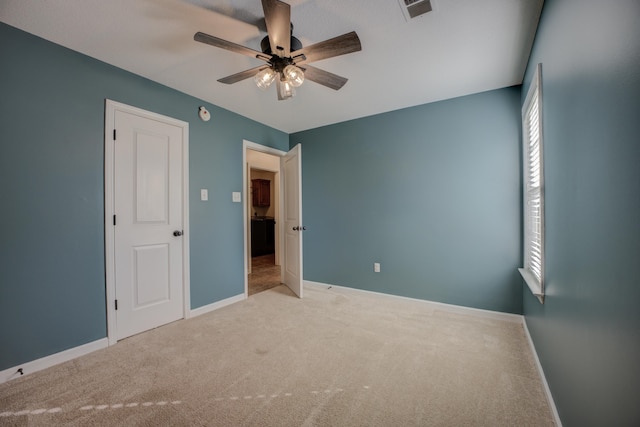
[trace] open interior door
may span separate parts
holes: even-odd
[[[301,146],[299,143],[281,159],[284,193],[284,213],[283,217],[284,223],[284,282],[298,297],[303,298],[303,287],[302,283],[303,273],[302,247],[303,243],[301,174]]]

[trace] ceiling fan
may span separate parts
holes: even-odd
[[[258,87],[264,90],[275,80],[277,88],[278,100],[287,100],[295,95],[295,87],[299,87],[306,79],[338,91],[346,83],[348,79],[309,65],[309,63],[362,50],[358,35],[353,31],[319,43],[304,47],[298,39],[292,35],[293,28],[290,17],[290,5],[280,0],[261,0],[268,34],[261,42],[262,52],[200,32],[194,34],[194,40],[200,42],[262,60],[265,64],[219,79],[220,83],[231,84],[253,77]]]

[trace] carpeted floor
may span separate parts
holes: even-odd
[[[248,275],[248,295],[250,296],[277,286],[281,284],[281,267],[275,265],[275,253],[251,258],[252,268],[252,273]]]
[[[285,286],[279,286],[235,304],[192,319],[179,321],[122,341],[113,346],[63,364],[0,385],[0,425],[19,426],[116,426],[541,426],[553,426],[551,413],[521,323],[457,313],[419,302],[326,287],[305,286],[305,299],[296,298]]]

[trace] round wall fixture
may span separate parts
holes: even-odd
[[[198,116],[199,114],[200,119],[206,122],[210,120],[211,116],[209,112],[204,106],[200,106],[199,109]]]

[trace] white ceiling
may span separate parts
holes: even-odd
[[[259,90],[251,78],[232,85],[218,84],[217,79],[260,65],[262,61],[193,41],[194,32],[201,31],[258,50],[260,41],[265,34],[261,0],[0,0],[0,20],[10,25],[240,114],[288,133],[407,107],[520,84],[537,26],[543,0],[432,0],[433,12],[406,22],[398,0],[289,0],[295,35],[305,46],[355,30],[361,39],[362,51],[313,63],[317,67],[348,78],[347,84],[338,92],[309,81],[298,88],[296,98],[278,102],[274,84],[265,92]]]

